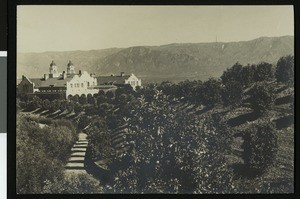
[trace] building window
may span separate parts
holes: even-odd
[[[87,82],[87,86],[89,87],[90,86],[90,82]]]
[[[73,86],[73,84],[70,84],[71,89]]]
[[[85,84],[81,83],[81,87],[84,87],[84,85]]]

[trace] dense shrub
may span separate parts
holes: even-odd
[[[55,193],[60,194],[88,194],[103,193],[103,188],[98,180],[96,179],[91,175],[87,173],[71,174],[73,173],[69,174],[65,174],[62,178],[57,178],[53,181],[49,181],[49,180],[46,181],[42,191],[43,194]]]
[[[263,113],[274,105],[275,99],[275,95],[274,90],[272,86],[266,82],[256,82],[249,91],[248,93],[250,97],[249,97],[248,101],[249,99],[250,106],[254,111],[256,113],[259,115],[263,114]]]
[[[121,95],[124,94],[132,94],[134,92],[132,87],[128,84],[125,84],[125,85],[116,89],[115,94],[116,97]]]
[[[65,111],[67,108],[67,103],[69,103],[65,100],[61,100],[61,102],[59,108],[61,111]]]
[[[78,125],[77,125],[80,130],[81,128],[81,130],[88,126],[90,122],[90,118],[89,120],[88,116],[84,115],[80,117],[78,121]]]
[[[194,115],[190,115],[173,108],[168,101],[167,97],[160,92],[156,92],[154,96],[155,101],[149,103],[142,97],[141,97],[128,121],[130,130],[134,143],[134,148],[132,154],[130,154],[132,161],[130,166],[117,172],[114,177],[113,189],[117,192],[132,193],[151,193],[155,192],[172,193],[228,193],[231,189],[231,180],[232,176],[231,172],[227,167],[226,159],[224,157],[224,150],[222,146],[228,146],[228,144],[220,144],[217,142],[227,142],[218,135],[219,131],[212,127],[212,124],[199,119]]]
[[[201,100],[202,104],[206,106],[211,107],[222,102],[222,91],[221,82],[218,80],[212,78],[205,82],[204,82],[201,88],[201,93],[199,93]]]
[[[177,86],[171,82],[169,81],[164,81],[160,83],[157,87],[157,89],[162,91],[165,95],[173,96],[180,95],[178,92],[179,92],[179,89],[177,89]]]
[[[273,123],[261,123],[250,127],[246,132],[244,136],[244,140],[243,147],[244,151],[242,156],[245,164],[247,168],[251,169],[260,174],[266,171],[275,162],[278,148],[277,137],[275,129]]]
[[[56,178],[62,175],[63,170],[70,152],[70,150],[77,137],[76,132],[73,132],[74,128],[68,128],[69,124],[64,123],[60,121],[56,124],[52,124],[41,129],[38,124],[29,117],[17,116],[16,143],[16,193],[42,193],[43,187],[47,180],[52,181]]]
[[[46,100],[43,100],[43,109],[48,110],[52,109],[51,108],[51,103],[48,99],[44,99]]]
[[[226,83],[234,81],[236,82],[240,82],[241,84],[242,80],[241,78],[241,74],[243,67],[243,66],[237,62],[236,64],[235,64],[230,68],[223,72],[222,76],[221,77],[222,83],[224,84],[228,84]]]
[[[73,101],[71,101],[67,103],[66,108],[68,112],[73,112],[74,110],[75,105]]]
[[[26,106],[27,110],[34,110],[38,108],[41,108],[42,106],[42,102],[43,102],[40,98],[36,96],[30,95],[28,99],[27,104]]]
[[[106,94],[106,98],[110,101],[112,101],[113,97],[114,99],[115,94],[111,91],[107,91]]]
[[[152,102],[154,99],[154,95],[156,94],[157,88],[156,90],[157,85],[152,83],[151,83],[149,84],[148,84],[139,90],[138,96],[143,96],[146,101],[148,102]]]
[[[95,101],[94,100],[95,98],[91,95],[93,94],[88,94],[87,97],[87,103],[92,104],[94,104]]]
[[[105,119],[100,117],[96,117],[91,120],[91,124],[89,128],[86,131],[89,141],[90,139],[89,146],[91,150],[91,157],[88,157],[95,161],[98,159],[111,157],[112,153],[111,151],[112,149],[111,143],[110,136],[108,132],[108,128]]]
[[[61,101],[57,99],[56,99],[51,102],[50,111],[54,112],[55,111],[59,109],[60,109]]]
[[[240,75],[241,85],[245,86],[246,87],[247,87],[253,83],[254,81],[255,83],[254,76],[256,72],[256,65],[248,65],[250,64],[247,65],[243,67]]]
[[[79,102],[81,105],[85,105],[87,102],[87,98],[85,94],[82,94],[79,98]]]
[[[289,55],[285,57],[282,57],[278,60],[275,75],[278,82],[289,82],[293,83],[294,81],[294,56]]]
[[[274,75],[273,67],[272,64],[266,63],[267,62],[263,62],[259,64],[256,67],[256,69],[254,75],[254,81],[268,81],[273,79]]]
[[[239,82],[235,81],[231,81],[226,83],[223,90],[222,91],[222,97],[224,104],[228,106],[228,105],[235,106],[240,104],[242,100],[243,92],[243,88],[241,84]]]
[[[174,87],[176,88],[175,92],[175,96],[179,98],[183,98],[181,101],[196,103],[200,103],[200,99],[198,94],[202,92],[197,90],[197,88],[202,88],[202,81],[192,81],[186,80],[182,82],[180,82]]]
[[[74,111],[75,113],[79,113],[83,111],[83,108],[81,104],[79,103],[75,103],[74,106]]]

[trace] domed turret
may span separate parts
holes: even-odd
[[[67,65],[67,75],[74,74],[75,74],[75,69],[73,64],[70,59],[69,62]]]
[[[50,64],[49,70],[52,77],[58,77],[58,74],[57,67],[54,61],[52,59],[52,62]]]

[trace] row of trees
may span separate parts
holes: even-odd
[[[226,134],[212,125],[214,119],[205,118],[199,119],[196,115],[192,115],[178,109],[174,108],[168,97],[161,92],[156,91],[153,97],[155,99],[150,103],[143,97],[139,97],[137,102],[128,120],[129,127],[134,145],[132,153],[128,154],[131,160],[130,166],[124,170],[120,170],[115,173],[112,189],[116,192],[131,193],[230,193],[233,189],[231,182],[232,172],[228,167],[224,154],[228,152],[229,140],[223,139]]]
[[[294,76],[294,56],[287,56],[279,59],[276,68],[272,65],[264,62],[256,65],[241,66],[238,62],[224,72],[220,79],[212,78],[204,82],[200,81],[191,81],[187,80],[176,84],[166,81],[159,84],[150,84],[142,88],[138,88],[136,93],[129,87],[118,88],[115,92],[109,91],[105,93],[102,91],[95,95],[68,96],[68,100],[57,100],[49,101],[48,99],[42,100],[36,97],[21,96],[22,103],[19,106],[31,109],[42,108],[46,110],[54,111],[59,109],[62,111],[66,110],[70,112],[74,111],[76,113],[83,111],[90,115],[94,115],[98,113],[104,115],[115,106],[123,106],[124,109],[127,104],[135,101],[136,97],[144,96],[146,101],[152,102],[155,89],[160,90],[166,95],[177,99],[183,102],[188,102],[209,107],[212,107],[221,104],[228,106],[237,106],[241,104],[244,97],[243,90],[251,85],[255,84],[249,93],[250,97],[250,106],[256,111],[263,110],[274,101],[271,88],[266,82],[273,80],[274,76],[278,82],[292,83]]]
[[[293,56],[287,56],[280,59],[275,67],[267,63],[243,66],[238,63],[224,72],[220,79],[212,78],[204,82],[200,81],[185,81],[175,84],[166,81],[159,84],[150,84],[142,88],[137,88],[136,93],[129,87],[118,88],[115,92],[105,92],[101,91],[95,95],[69,97],[67,100],[42,100],[36,97],[23,96],[23,100],[19,103],[19,107],[32,109],[41,108],[52,111],[58,110],[78,113],[83,111],[85,113],[78,121],[78,127],[82,129],[89,125],[87,132],[90,140],[91,158],[95,160],[112,156],[114,148],[111,143],[109,131],[125,123],[129,125],[132,140],[134,144],[133,151],[127,155],[132,165],[123,170],[112,172],[115,180],[111,186],[115,192],[146,193],[158,192],[169,193],[228,193],[236,191],[232,183],[233,173],[224,155],[230,154],[230,146],[234,132],[217,117],[213,114],[192,115],[182,111],[173,104],[180,101],[184,103],[191,103],[212,108],[217,105],[236,106],[246,103],[250,105],[256,115],[262,115],[274,103],[275,95],[270,82],[275,80],[289,84],[293,82]],[[277,139],[274,133],[274,127],[265,124],[261,124],[245,130],[245,135],[243,159],[248,169],[257,170],[262,173],[267,170],[274,161],[277,147]],[[47,189],[58,189],[56,183],[50,182]],[[243,93],[247,87],[248,91]]]

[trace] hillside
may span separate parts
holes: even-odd
[[[19,78],[23,74],[33,77],[38,77],[48,71],[48,66],[52,59],[55,60],[60,72],[65,68],[69,59],[73,61],[77,70],[81,69],[98,74],[107,75],[124,71],[127,73],[134,73],[139,76],[144,80],[149,81],[171,80],[178,81],[183,80],[186,78],[204,80],[211,76],[216,77],[220,76],[225,69],[231,66],[238,61],[242,64],[264,62],[275,63],[282,56],[294,53],[294,36],[284,36],[282,37],[263,37],[249,41],[232,42],[202,43],[173,44],[158,46],[139,46],[120,49],[116,48],[99,50],[83,51],[57,52],[31,53],[22,53],[18,54],[17,67],[17,73]]]

